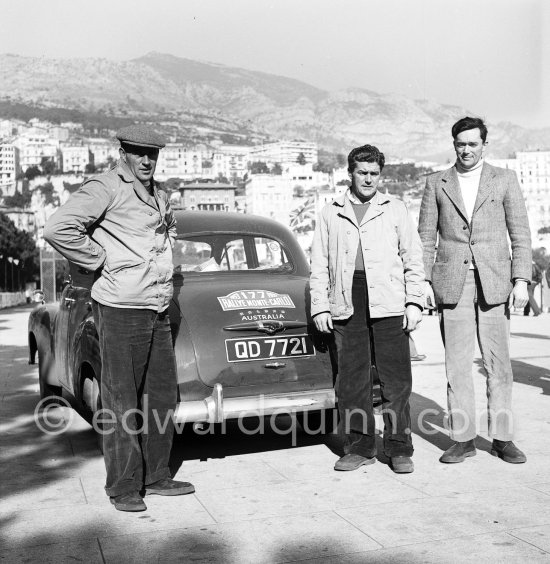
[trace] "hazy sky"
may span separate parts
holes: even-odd
[[[59,58],[78,57],[99,57],[120,60],[132,59],[152,51],[293,77],[328,90],[356,86],[380,92],[391,92],[462,106],[490,121],[511,121],[530,127],[550,126],[550,0],[121,0],[0,0],[0,53]]]

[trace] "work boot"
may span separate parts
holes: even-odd
[[[187,482],[177,481],[170,478],[164,478],[144,487],[147,495],[154,494],[168,496],[186,495],[195,492],[195,489],[193,485]]]
[[[474,439],[468,441],[462,442],[457,442],[445,451],[439,460],[443,463],[460,463],[464,461],[466,457],[471,457],[476,455],[476,451]]]
[[[411,458],[406,456],[397,456],[395,457],[390,457],[390,463],[392,470],[396,473],[411,473],[414,471],[414,467],[413,462]]]
[[[506,462],[514,464],[525,463],[526,461],[526,457],[524,453],[514,445],[513,441],[502,441],[494,439],[491,448],[491,454],[500,458]]]
[[[125,493],[115,496],[111,496],[110,499],[111,504],[113,504],[117,510],[121,511],[132,512],[136,512],[145,511],[147,508],[143,500],[137,491],[133,492],[129,492]]]
[[[340,458],[335,464],[334,469],[338,471],[351,471],[355,470],[364,465],[370,465],[374,463],[375,459],[374,457],[370,458],[365,457],[358,454],[350,453]]]

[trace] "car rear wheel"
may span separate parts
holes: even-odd
[[[59,386],[50,385],[46,380],[48,370],[47,361],[43,351],[39,350],[38,352],[39,370],[39,381],[40,397],[44,406],[49,405],[61,404],[62,388]]]

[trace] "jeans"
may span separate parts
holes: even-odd
[[[476,331],[484,368],[487,374],[487,398],[489,437],[504,441],[513,440],[513,420],[511,404],[513,377],[509,352],[509,310],[507,304],[489,305],[484,300],[477,271],[469,270],[459,302],[455,305],[439,305],[441,335],[445,346],[445,358],[448,383],[447,392],[451,438],[456,441],[463,442],[474,439],[477,433],[474,389],[472,373]]]
[[[403,316],[379,318],[369,320],[367,287],[365,275],[356,274],[353,279],[352,298],[354,313],[349,319],[333,322],[337,356],[338,374],[336,388],[341,428],[344,436],[344,451],[371,458],[376,455],[375,424],[373,405],[373,384],[372,357],[369,322],[372,328],[375,362],[380,383],[383,403],[384,435],[384,451],[387,457],[411,456],[413,452],[409,401],[412,385],[410,356],[408,336],[403,329]]]
[[[109,497],[140,490],[145,486],[170,475],[168,465],[174,429],[171,414],[176,405],[177,397],[177,385],[176,368],[169,319],[166,312],[158,313],[149,309],[115,308],[103,305],[93,301],[93,311],[99,338],[102,365],[101,380],[101,401],[103,410],[112,410],[105,413],[102,431],[104,457],[107,473],[105,490]]]

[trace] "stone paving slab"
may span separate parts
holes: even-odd
[[[48,544],[44,544],[37,546],[26,546],[22,548],[5,551],[0,548],[0,561],[9,564],[25,564],[36,562],[43,564],[76,563],[81,562],[87,564],[104,564],[104,560],[99,543],[98,539],[93,539],[88,541],[68,542]]]
[[[528,526],[529,523],[550,524],[550,498],[542,496],[527,488],[516,488],[504,497],[501,489],[447,496],[417,499],[335,511],[337,513],[385,547],[404,545],[419,542],[487,533]],[[396,521],[400,521],[400,527],[395,526]],[[401,518],[406,515],[406,519]]]
[[[238,519],[262,518],[269,516],[307,513],[381,502],[390,503],[399,500],[421,497],[422,493],[392,478],[381,476],[379,472],[374,473],[369,466],[369,470],[360,470],[350,473],[340,473],[330,478],[316,476],[314,480],[299,482],[287,482],[283,484],[261,485],[245,488],[237,488],[226,491],[221,496],[218,492],[202,491],[196,493],[197,497],[217,522],[228,522]],[[363,496],[358,492],[364,492]]]
[[[531,544],[536,547],[549,553],[550,553],[550,525],[543,525],[545,526],[523,528],[510,531],[510,534],[515,537]]]

